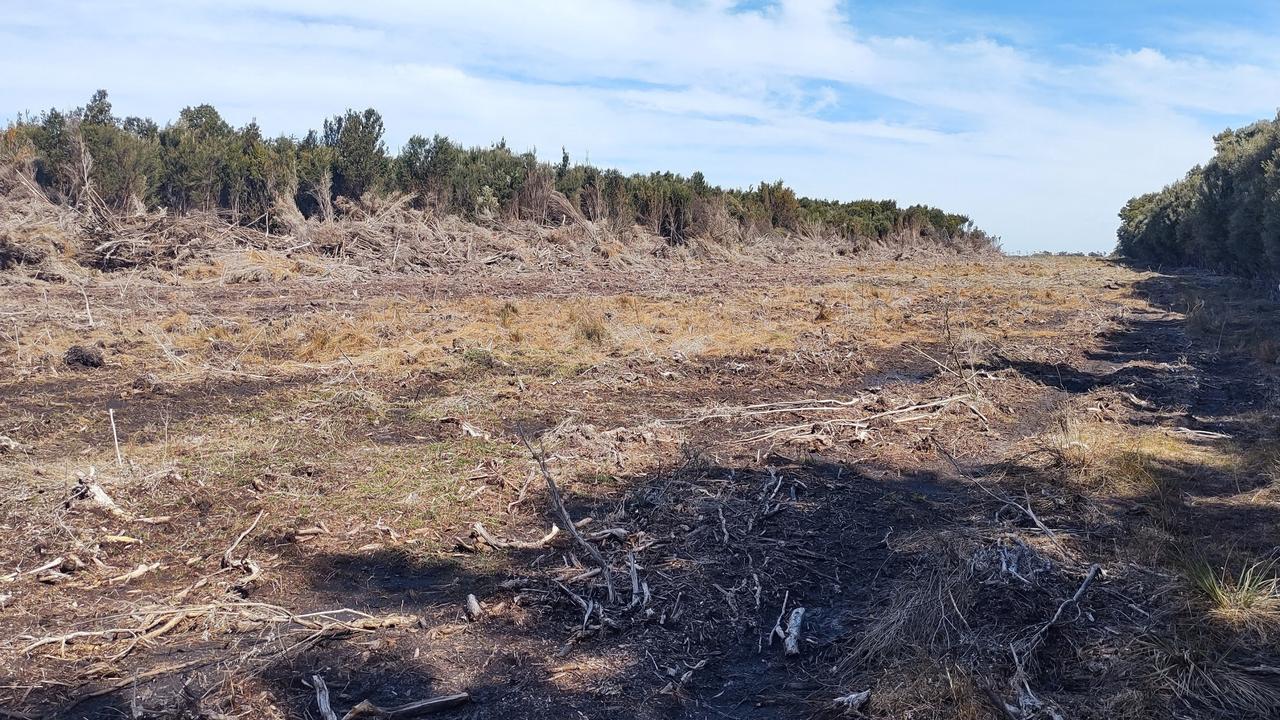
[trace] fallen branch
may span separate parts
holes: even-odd
[[[830,429],[849,427],[865,430],[872,421],[929,409],[941,409],[955,402],[960,402],[973,398],[971,394],[966,393],[922,403],[907,405],[857,418],[847,419],[838,419],[792,425],[778,428],[738,441],[740,443],[750,443],[768,440],[784,435],[810,430],[816,426]],[[934,416],[931,413],[898,420],[894,422],[908,422]]]
[[[507,540],[498,538],[489,533],[482,523],[476,522],[473,526],[474,533],[492,547],[500,549],[542,549],[561,532],[557,525],[553,524],[550,531],[540,539],[532,541]]]
[[[145,564],[139,564],[134,570],[108,580],[108,584],[123,583],[127,583],[130,581],[150,572],[160,569],[161,563],[157,562],[149,565]]]
[[[118,467],[123,467],[123,460],[119,442],[117,429],[114,416],[114,409],[109,407],[109,417],[110,425]]]
[[[628,552],[627,557],[629,572],[631,583],[631,593],[632,597],[628,607],[634,607],[641,603],[641,586],[638,573],[638,567],[633,552]]]
[[[784,599],[779,613],[773,628],[770,633],[769,638],[769,645],[772,646],[774,636],[785,638],[786,634],[781,624],[782,620],[786,613],[786,608],[789,598],[789,589],[784,594]]]
[[[1089,568],[1083,581],[1072,597],[1062,602],[1052,617],[1028,640],[1022,653],[1023,657],[1034,651],[1042,640],[1044,636],[1058,621],[1067,607],[1078,603],[1100,571],[1100,565],[1094,564]]]
[[[227,549],[222,556],[222,561],[221,565],[225,568],[234,566],[240,564],[232,560],[232,555],[237,548],[250,533],[255,529],[262,517],[265,511],[260,510],[254,520],[235,540]]]
[[[391,708],[383,708],[376,705],[367,700],[363,700],[343,716],[342,720],[362,720],[368,718],[383,718],[392,720],[423,715],[455,707],[470,701],[470,696],[467,692],[452,695],[442,696],[414,702]]]
[[[1014,508],[1025,515],[1040,529],[1059,551],[1065,554],[1065,549],[1058,540],[1055,534],[1040,520],[1031,507],[1030,498],[1026,495],[1026,505],[1024,506],[994,492],[963,469],[955,458],[947,451],[935,437],[930,435],[930,439],[936,448],[960,475],[970,482],[976,485],[988,495],[1006,506]]]
[[[311,679],[316,695],[316,703],[322,719],[325,720],[338,720],[336,714],[332,709],[330,702],[329,691],[325,682],[321,676],[317,674],[313,674]]]
[[[786,413],[815,412],[831,412],[864,405],[872,398],[859,397],[858,399],[846,401],[835,399],[811,399],[773,402],[736,407],[726,407],[708,414],[664,420],[663,423],[698,423],[714,419],[729,419],[739,417],[747,417]]]
[[[608,599],[610,603],[615,602],[616,596],[611,569],[598,549],[579,533],[565,506],[557,485],[546,465],[544,454],[535,451],[522,432],[521,438],[526,447],[533,456],[547,484],[549,494],[554,510],[561,520],[568,532],[581,547],[587,552],[600,568],[606,584]]]
[[[800,607],[796,607],[792,612],[789,619],[784,642],[785,654],[793,656],[800,653],[799,643],[801,632],[801,627],[806,608]]]
[[[1042,642],[1047,633],[1059,620],[1067,607],[1078,604],[1100,571],[1099,564],[1092,564],[1083,581],[1074,594],[1060,604],[1050,619],[1046,622],[1030,637],[1021,643],[1021,650],[1014,644],[1009,645],[1015,666],[1015,671],[1009,682],[1017,700],[1017,705],[1012,705],[1005,703],[997,697],[992,697],[993,702],[1004,706],[1004,710],[1010,715],[1014,714],[1012,708],[1020,711],[1021,717],[1028,717],[1044,705],[1044,701],[1038,698],[1031,689],[1028,676],[1026,663]]]
[[[833,701],[834,706],[844,712],[854,712],[860,709],[870,699],[870,690],[864,690],[835,698]]]

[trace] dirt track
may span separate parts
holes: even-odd
[[[1218,279],[1147,274],[1092,260],[991,261],[749,273],[514,277],[241,288],[102,285],[86,294],[96,325],[87,328],[79,292],[62,286],[19,287],[0,308],[17,328],[0,389],[0,432],[21,446],[0,456],[5,532],[17,541],[0,550],[3,606],[1,710],[67,717],[318,717],[311,675],[324,676],[339,715],[366,697],[383,707],[463,691],[470,701],[438,717],[783,718],[840,715],[831,699],[867,689],[866,717],[1263,717],[1280,707],[1280,680],[1264,623],[1238,623],[1212,609],[1185,577],[1188,557],[1231,568],[1280,547],[1273,459],[1276,374],[1234,340],[1275,309],[1257,304],[1207,333],[1188,331],[1187,295],[1239,304],[1235,288]],[[499,538],[536,540],[555,519],[519,433],[546,451],[572,516],[605,557],[619,598],[610,604],[591,558],[562,534],[542,549],[492,548],[472,530],[477,521]],[[58,363],[66,344],[104,339],[106,367],[75,371]],[[805,607],[799,656],[786,657],[771,629],[795,607]],[[70,496],[88,466],[119,511]],[[106,409],[115,410],[124,463],[118,466]],[[1068,602],[1095,563],[1101,571],[1075,604]],[[476,623],[464,611],[468,593],[484,608]],[[32,647],[40,639],[123,628]]]

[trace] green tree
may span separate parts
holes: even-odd
[[[162,202],[181,211],[192,209],[214,210],[221,207],[227,194],[229,175],[232,169],[228,161],[234,139],[234,132],[213,106],[206,104],[186,108],[178,115],[180,119],[160,132],[160,155],[164,170],[159,184],[159,194]]]
[[[333,176],[334,194],[358,200],[367,192],[377,189],[383,184],[388,167],[385,145],[383,141],[384,128],[381,116],[376,110],[370,108],[358,113],[350,109],[344,114],[325,121],[323,135],[324,145],[334,150]]]

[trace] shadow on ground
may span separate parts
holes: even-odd
[[[726,462],[692,452],[680,467],[628,479],[622,496],[569,495],[573,515],[597,518],[584,532],[620,526],[627,538],[595,540],[610,559],[619,600],[608,604],[599,578],[573,580],[593,567],[588,555],[567,542],[545,550],[433,553],[408,550],[297,554],[304,578],[295,588],[264,588],[255,597],[289,597],[297,610],[343,607],[378,615],[397,613],[419,617],[414,626],[330,639],[254,669],[253,682],[244,679],[246,708],[262,692],[291,709],[291,717],[318,717],[309,678],[324,675],[339,714],[363,699],[389,706],[444,693],[469,692],[472,701],[437,718],[635,717],[640,718],[785,718],[833,715],[832,698],[867,688],[874,692],[864,712],[871,717],[1011,717],[1012,683],[1020,671],[1009,648],[1029,647],[1022,680],[1035,695],[1079,718],[1162,717],[1189,709],[1230,717],[1169,690],[1159,679],[1160,663],[1193,645],[1230,667],[1275,666],[1276,660],[1255,644],[1220,648],[1231,627],[1189,627],[1173,609],[1183,600],[1168,567],[1189,547],[1261,555],[1280,544],[1280,510],[1274,502],[1240,503],[1244,488],[1214,468],[1167,462],[1155,470],[1177,482],[1099,504],[1065,488],[1054,464],[1011,466],[1000,457],[950,462],[922,438],[915,465],[862,462],[847,449],[798,457],[738,455]],[[1066,397],[1114,388],[1150,410],[1132,421],[1232,436],[1200,441],[1234,449],[1262,437],[1255,414],[1269,410],[1275,377],[1252,361],[1188,337],[1181,317],[1167,311],[1193,279],[1154,275],[1133,289],[1152,308],[1132,313],[1075,367],[1005,360],[998,363]],[[31,707],[62,708],[57,717],[202,717],[199,698],[225,682],[217,643],[183,652],[208,657],[211,664],[70,707],[56,693],[25,699]],[[770,630],[795,607],[806,608],[803,653],[788,658]],[[1087,565],[1063,557],[1087,558],[1108,568],[1076,605],[1063,604],[1082,585]],[[463,608],[470,593],[486,608],[483,619],[469,623]],[[626,554],[637,557],[637,580],[648,587],[633,596]],[[135,659],[137,670],[169,662],[160,652]],[[1067,615],[1045,626],[1064,607]]]

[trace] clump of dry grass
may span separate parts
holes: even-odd
[[[1233,627],[1245,630],[1264,637],[1280,623],[1280,581],[1276,576],[1276,559],[1245,562],[1236,573],[1230,572],[1225,565],[1218,570],[1206,560],[1199,559],[1190,563],[1186,571],[1188,579],[1207,604],[1209,615]]]
[[[990,700],[986,697],[974,672],[957,663],[941,663],[929,658],[913,660],[909,666],[892,667],[871,680],[840,687],[837,692],[844,693],[847,687],[868,687],[872,690],[871,701],[874,705],[873,717],[912,718],[947,718],[951,720],[987,720],[992,717]],[[830,717],[866,717],[867,707],[855,714],[843,709]],[[832,707],[830,698],[822,697],[819,710],[831,712]],[[826,713],[816,717],[829,717]]]
[[[500,325],[505,328],[510,328],[513,320],[519,316],[519,309],[512,301],[505,301],[496,313]]]
[[[907,578],[893,585],[882,602],[883,611],[869,622],[861,636],[840,661],[840,668],[847,672],[854,671],[874,658],[884,658],[911,648],[929,647],[958,631],[963,624],[959,608],[965,607],[973,590],[973,574],[969,565],[944,555],[944,561],[923,569],[916,577]]]
[[[1063,415],[1054,424],[1054,428],[1039,437],[1041,447],[1051,453],[1060,465],[1071,470],[1073,477],[1093,489],[1123,497],[1131,497],[1154,493],[1171,500],[1177,488],[1180,465],[1229,470],[1235,461],[1230,455],[1216,448],[1199,446],[1188,440],[1172,436],[1161,430],[1132,432],[1114,424],[1088,420],[1077,416]]]
[[[1221,651],[1148,638],[1145,643],[1154,681],[1177,698],[1193,707],[1208,709],[1218,716],[1234,718],[1274,718],[1280,710],[1280,687],[1273,673],[1263,666],[1251,667],[1230,661]]]
[[[378,418],[385,416],[389,405],[382,395],[374,391],[360,388],[340,387],[330,392],[324,400],[323,404],[334,410],[346,412],[355,412]]]
[[[368,349],[376,344],[374,340],[364,329],[351,324],[335,327],[327,324],[315,323],[304,330],[301,341],[294,355],[296,359],[307,361],[316,361],[331,360],[348,355],[356,355]]]
[[[602,315],[594,310],[578,308],[571,311],[569,317],[576,338],[595,345],[603,345],[609,337],[609,330]]]
[[[1062,415],[1057,418],[1052,430],[1041,436],[1041,444],[1063,465],[1078,471],[1096,468],[1106,454],[1107,448],[1103,447],[1104,436],[1092,424],[1080,418],[1068,415]]]

